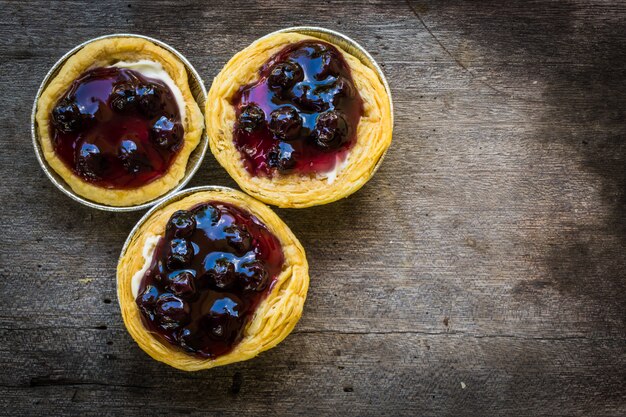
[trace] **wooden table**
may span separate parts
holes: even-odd
[[[3,225],[0,240],[0,415],[207,415],[407,415],[626,416],[626,3],[599,1],[366,2],[258,1],[247,4],[230,1],[196,1],[95,2],[3,1],[0,5],[0,192]],[[115,267],[120,248],[141,213],[115,214],[85,208],[60,193],[45,177],[34,156],[30,136],[30,110],[37,88],[50,66],[69,48],[95,36],[117,32],[135,32],[164,40],[185,54],[209,84],[226,61],[236,52],[267,32],[299,24],[320,25],[346,33],[367,48],[386,71],[394,96],[396,124],[393,144],[380,171],[362,190],[345,201],[307,210],[276,210],[306,246],[311,269],[311,286],[303,318],[291,336],[276,348],[250,361],[199,373],[184,373],[152,360],[136,346],[124,328],[116,298]],[[209,154],[190,185],[235,185]]]

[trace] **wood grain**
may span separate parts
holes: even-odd
[[[235,2],[231,1],[55,2],[0,1],[0,193],[3,227],[0,243],[0,415],[246,415],[370,415],[621,416],[626,414],[626,75],[626,4],[606,1],[455,1]],[[32,100],[48,68],[67,50],[85,40],[107,33],[134,32],[162,39],[186,55],[208,84],[232,54],[271,30],[299,24],[319,25],[344,32],[366,47],[384,68],[393,92],[396,121],[393,144],[380,171],[359,193],[338,203],[306,210],[277,210],[306,247],[311,268],[311,287],[303,318],[287,341],[252,361],[190,375],[152,361],[134,344],[123,326],[115,294],[115,266],[121,245],[141,213],[115,214],[87,209],[64,196],[44,177],[31,148],[29,119]],[[235,185],[209,154],[190,185]]]

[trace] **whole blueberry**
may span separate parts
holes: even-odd
[[[194,253],[193,247],[190,242],[185,239],[179,238],[175,238],[170,241],[169,254],[167,258],[167,266],[170,270],[175,269],[178,267],[184,267],[188,265],[191,261],[193,257]]]
[[[255,104],[249,104],[242,108],[242,109],[238,119],[238,127],[239,129],[249,133],[255,130],[261,126],[265,121],[265,114],[261,108]]]
[[[211,204],[206,203],[198,207],[194,210],[197,226],[199,228],[210,228],[217,224],[221,216],[218,208]]]
[[[190,307],[182,298],[170,293],[162,293],[156,302],[155,310],[154,311],[162,326],[166,328],[174,328],[184,324],[189,321]]]
[[[344,143],[348,135],[348,125],[343,115],[334,110],[322,113],[318,116],[315,127],[312,133],[312,137],[316,145],[323,150],[332,149],[336,149]]]
[[[104,171],[105,160],[98,147],[94,144],[83,142],[77,150],[75,157],[75,168],[77,173],[84,178],[88,180],[96,180],[100,179]]]
[[[269,277],[267,272],[260,262],[256,261],[252,261],[241,266],[238,270],[237,276],[239,284],[244,291],[260,291],[264,290],[269,282]]]
[[[121,140],[118,150],[118,157],[126,171],[134,174],[146,169],[150,169],[151,165],[147,157],[139,151],[136,142],[129,138]]]
[[[273,134],[278,138],[282,140],[293,140],[299,137],[302,126],[302,118],[296,109],[291,106],[283,106],[273,111],[270,116],[270,122],[269,127]]]
[[[242,226],[231,225],[224,229],[224,235],[229,246],[230,246],[240,253],[247,252],[250,248],[252,242],[252,238],[246,229]]]
[[[269,167],[278,169],[281,172],[287,172],[295,167],[296,163],[295,152],[294,148],[288,143],[284,142],[280,142],[272,148],[268,154],[268,162]]]
[[[137,297],[136,301],[139,305],[149,307],[153,307],[157,300],[159,293],[158,289],[152,285],[147,285],[143,290]]]
[[[77,103],[73,99],[67,98],[60,101],[52,110],[52,123],[57,130],[66,133],[76,132],[81,129],[83,122],[83,116]]]
[[[222,290],[230,288],[235,281],[235,267],[232,261],[228,257],[216,255],[209,255],[205,260],[204,264],[206,272],[203,279],[209,286],[215,289]]]
[[[176,271],[169,275],[168,280],[168,288],[175,294],[182,297],[187,297],[191,295],[195,292],[195,283],[194,276],[191,272],[186,270]]]
[[[172,214],[170,219],[167,224],[166,229],[168,233],[172,233],[176,237],[187,237],[191,235],[194,231],[196,227],[196,221],[194,216],[191,212],[184,210],[179,210]]]
[[[202,308],[202,312],[204,315],[202,320],[204,328],[208,331],[211,338],[224,341],[234,341],[237,337],[239,333],[241,320],[240,318],[242,310],[244,306],[242,301],[236,295],[227,293],[223,294],[216,292],[208,296]]]
[[[159,295],[159,291],[155,286],[151,285],[147,285],[140,293],[136,298],[136,302],[141,311],[145,314],[151,319],[153,319],[154,312],[154,308],[156,304]]]
[[[303,71],[299,64],[290,61],[286,61],[275,64],[270,71],[267,79],[269,87],[273,89],[286,90],[292,88],[295,84],[303,79]]]
[[[162,109],[161,96],[161,90],[156,84],[148,83],[139,86],[136,90],[136,98],[139,110],[147,117],[153,117]]]
[[[110,101],[110,105],[113,110],[120,112],[128,112],[136,108],[137,101],[136,87],[129,82],[122,82],[115,85],[111,94]]]
[[[170,149],[172,150],[177,149],[182,142],[183,136],[183,129],[180,123],[171,120],[165,116],[161,116],[155,123],[152,128],[150,135],[150,139],[158,146],[165,149]]]

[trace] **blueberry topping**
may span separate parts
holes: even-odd
[[[298,138],[302,125],[302,120],[297,110],[291,106],[284,106],[273,111],[270,116],[271,117],[269,126],[271,131],[278,138],[284,140],[293,140]]]
[[[187,209],[174,212],[166,224],[165,233],[154,249],[154,256],[140,284],[136,302],[144,324],[149,331],[159,334],[168,342],[194,355],[213,358],[229,352],[243,338],[246,325],[253,316],[256,308],[271,287],[271,282],[282,272],[284,257],[280,242],[258,219],[249,213],[232,205],[220,202],[207,202]]]
[[[185,267],[190,263],[194,253],[193,247],[189,241],[185,239],[180,238],[176,238],[171,240],[170,244],[170,248],[169,255],[167,260],[167,264],[168,268],[173,269],[180,267]]]
[[[114,110],[120,112],[128,112],[134,109],[137,103],[137,98],[135,86],[128,82],[123,82],[115,85],[110,99],[111,107]]]
[[[152,285],[147,285],[139,294],[136,299],[137,305],[143,314],[147,316],[150,320],[154,320],[154,308],[159,297],[159,290],[156,286]]]
[[[180,124],[171,120],[165,116],[161,116],[155,123],[152,129],[150,137],[153,142],[159,147],[167,149],[176,149],[181,142],[183,137],[183,130]]]
[[[317,119],[315,128],[312,134],[315,144],[322,149],[332,149],[337,148],[343,144],[348,135],[348,125],[343,115],[333,110],[321,114]]]
[[[67,133],[79,131],[83,123],[83,116],[78,105],[74,100],[68,99],[63,99],[52,111],[52,123],[58,130]]]
[[[96,145],[88,143],[83,143],[78,150],[76,157],[76,162],[75,164],[77,173],[87,180],[96,180],[103,176],[105,161],[99,149]]]
[[[286,172],[294,168],[296,164],[295,153],[293,146],[288,143],[284,142],[280,142],[268,153],[268,165],[273,168],[277,168],[281,172]]]
[[[179,210],[174,213],[167,224],[166,228],[169,233],[173,233],[174,236],[179,237],[187,237],[192,234],[196,227],[196,222],[195,218],[191,212],[184,210]]]
[[[294,101],[302,110],[313,112],[322,112],[328,109],[332,100],[328,100],[328,95],[327,91],[328,89],[325,85],[321,86],[316,86],[312,83],[302,82],[294,90]]]
[[[194,347],[195,337],[194,333],[192,329],[188,327],[184,327],[175,332],[173,337],[184,350],[191,352],[195,351]]]
[[[278,63],[272,67],[267,80],[271,89],[287,90],[293,87],[298,82],[302,81],[303,77],[303,71],[298,63],[287,61]]]
[[[253,131],[262,125],[265,121],[265,114],[261,108],[254,104],[250,104],[243,108],[239,116],[238,123],[238,127],[242,130],[249,133]]]
[[[347,79],[343,77],[339,77],[335,82],[332,88],[333,101],[340,97],[354,97],[355,92],[351,83]]]
[[[330,82],[327,84],[321,85],[317,87],[311,97],[306,97],[310,102],[309,107],[315,108],[316,111],[321,112],[328,110],[332,104],[335,108],[341,105],[341,99],[349,99],[354,97],[354,91],[352,85],[344,77],[340,77],[337,79],[329,78]]]

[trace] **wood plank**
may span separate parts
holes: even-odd
[[[626,414],[626,221],[626,4],[607,1],[450,1],[234,2],[230,1],[66,2],[62,5],[36,0],[28,2],[0,1],[0,158],[2,219],[5,224],[0,241],[0,415],[241,414],[311,415],[580,415],[617,416]],[[285,343],[249,362],[188,375],[152,361],[133,343],[123,326],[116,300],[115,267],[121,245],[141,213],[115,214],[94,211],[71,201],[55,189],[37,165],[30,141],[30,109],[36,90],[49,67],[67,50],[86,39],[110,32],[136,32],[164,40],[180,50],[196,66],[207,84],[235,52],[271,30],[300,23],[327,26],[352,36],[373,54],[389,77],[396,110],[394,142],[379,173],[359,192],[345,201],[305,210],[276,210],[305,245],[311,267],[311,286],[303,319]],[[209,154],[190,185],[235,185]]]

